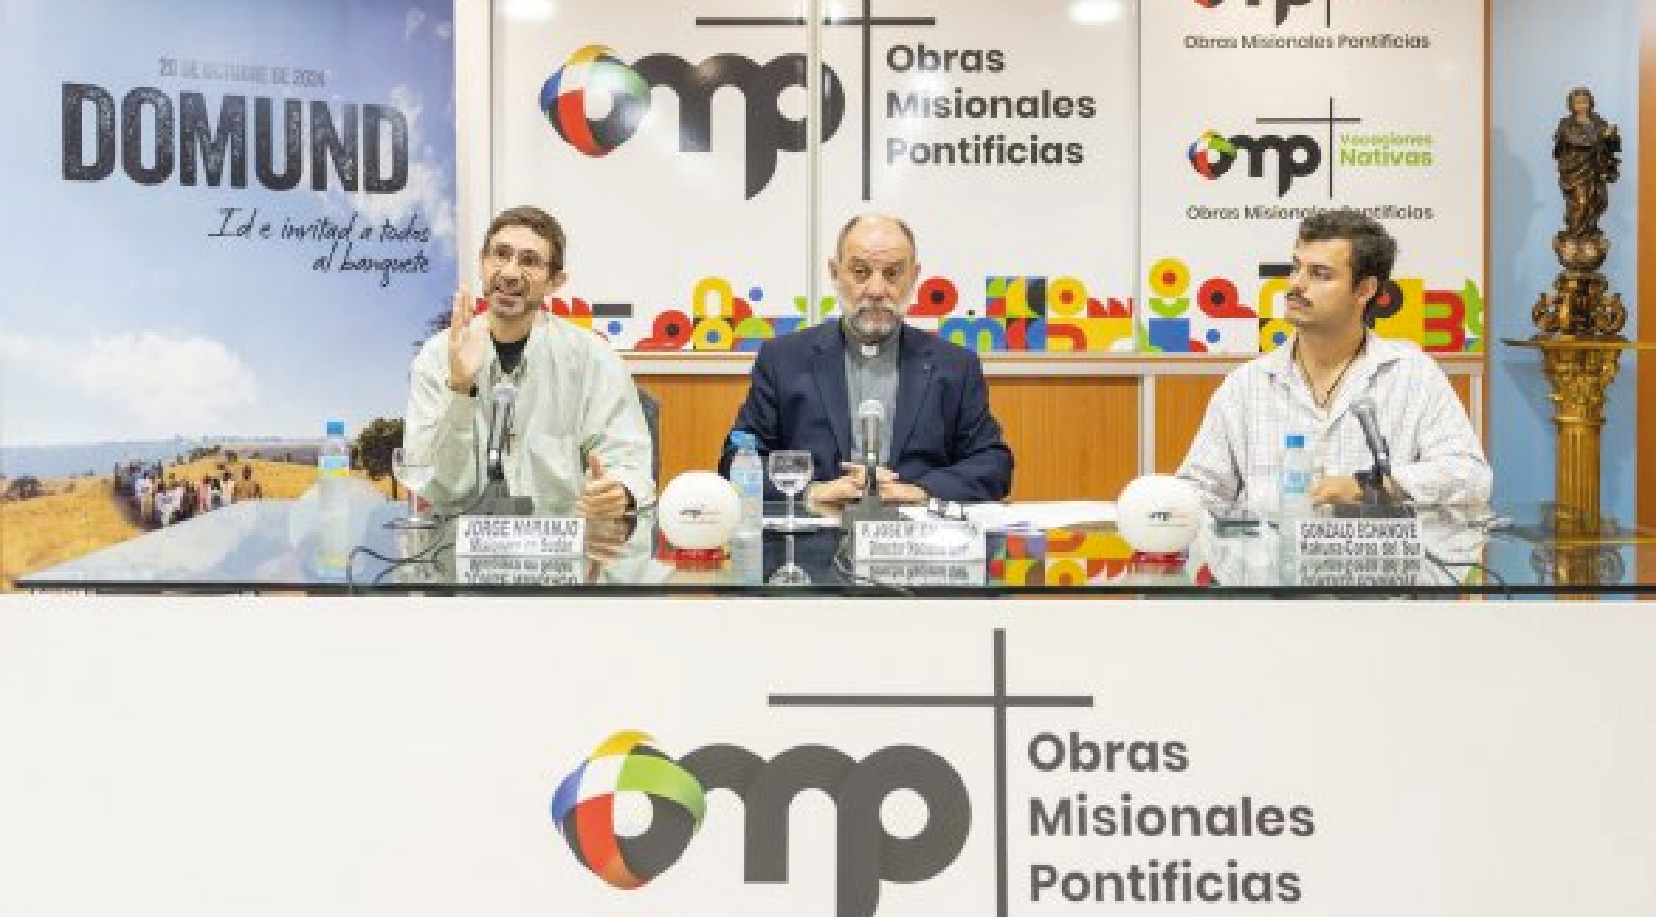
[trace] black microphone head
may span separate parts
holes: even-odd
[[[1365,395],[1354,401],[1352,405],[1352,410],[1359,415],[1365,415],[1374,419],[1376,407],[1374,400],[1371,396]]]

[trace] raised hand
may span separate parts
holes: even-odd
[[[469,393],[475,384],[479,373],[490,358],[491,344],[487,321],[474,314],[473,299],[462,286],[455,294],[448,337],[449,387],[458,393]]]
[[[628,510],[628,492],[620,481],[608,475],[599,456],[596,451],[589,451],[586,456],[587,466],[587,478],[583,494],[578,503],[578,510],[585,518],[613,518],[623,516]]]

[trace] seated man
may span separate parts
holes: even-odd
[[[872,215],[853,218],[840,232],[836,256],[828,265],[843,312],[840,322],[825,322],[764,343],[754,361],[748,394],[733,427],[756,435],[762,456],[774,450],[804,450],[812,453],[814,480],[807,499],[839,504],[857,499],[862,494],[861,436],[854,419],[859,405],[872,400],[883,405],[877,477],[882,499],[894,502],[923,502],[929,497],[955,501],[986,501],[1004,498],[1011,490],[1013,457],[990,410],[981,364],[974,353],[903,322],[919,272],[913,234],[901,219]],[[727,474],[735,450],[727,437],[719,468]]]
[[[1210,498],[1227,503],[1238,499],[1245,485],[1265,484],[1250,472],[1280,467],[1287,433],[1304,433],[1315,477],[1312,492],[1314,502],[1358,501],[1364,494],[1354,473],[1372,468],[1372,456],[1351,406],[1366,396],[1373,401],[1380,434],[1391,449],[1393,478],[1385,484],[1393,495],[1430,503],[1483,502],[1490,496],[1491,472],[1466,414],[1438,364],[1413,343],[1384,339],[1372,333],[1374,299],[1390,275],[1397,245],[1381,224],[1357,211],[1345,209],[1314,214],[1300,224],[1285,300],[1284,319],[1296,329],[1293,337],[1279,348],[1232,371],[1212,397],[1201,426],[1177,475],[1195,483]]]
[[[494,217],[482,246],[480,272],[488,305],[486,314],[474,314],[473,300],[463,289],[455,297],[450,327],[427,341],[413,362],[404,437],[405,449],[431,457],[435,479],[422,495],[452,511],[467,509],[483,490],[495,384],[508,380],[517,386],[501,464],[511,495],[533,497],[538,505],[569,507],[588,517],[614,517],[653,500],[652,444],[632,381],[616,352],[593,334],[541,309],[543,300],[563,284],[564,233],[554,218],[535,207],[514,207]]]

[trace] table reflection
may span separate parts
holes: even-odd
[[[1302,558],[1286,553],[1275,522],[1233,513],[1206,524],[1180,564],[1135,563],[1133,552],[1110,523],[1048,529],[1012,528],[987,532],[985,563],[853,562],[845,533],[831,517],[803,517],[811,525],[800,532],[765,531],[693,557],[677,551],[663,539],[652,514],[589,522],[579,557],[480,557],[455,553],[455,520],[429,530],[386,529],[379,524],[400,512],[398,504],[366,496],[351,518],[361,524],[348,580],[322,579],[310,568],[315,518],[303,501],[246,501],[18,579],[21,588],[143,592],[300,590],[313,592],[622,589],[640,593],[868,594],[1053,592],[1160,595],[1242,593],[1260,595],[1649,594],[1653,537],[1601,521],[1591,534],[1562,524],[1547,504],[1483,507],[1415,507],[1427,553],[1419,558]]]

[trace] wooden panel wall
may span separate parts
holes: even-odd
[[[1138,379],[1119,377],[998,377],[989,379],[992,408],[1015,455],[1014,500],[1115,499],[1123,487],[1138,474],[1137,443],[1139,424]]]
[[[1068,377],[1046,378],[991,378],[991,405],[1015,454],[1015,499],[1036,500],[1084,498],[1112,499],[1137,473],[1136,442],[1138,428],[1137,381],[1131,378]],[[747,390],[747,376],[640,375],[634,377],[640,386],[649,390],[661,403],[662,481],[667,481],[683,471],[716,469],[721,443]]]
[[[635,375],[635,382],[657,398],[661,407],[660,447],[661,451],[661,484],[688,470],[717,470],[724,435],[728,432],[747,391],[748,379],[746,375],[713,376],[657,375]]]
[[[1220,376],[1165,376],[1156,381],[1155,472],[1173,473],[1182,461],[1201,423],[1209,399],[1222,380]],[[1471,377],[1463,374],[1452,374],[1447,377],[1471,417]]]
[[[1639,163],[1637,338],[1648,345],[1657,340],[1657,262],[1657,175],[1657,46],[1657,6],[1648,3],[1644,5],[1640,66]],[[1637,522],[1647,529],[1657,527],[1657,466],[1654,462],[1657,434],[1657,355],[1645,350],[1637,356]],[[1649,581],[1653,571],[1647,570],[1644,577]]]
[[[1131,376],[1002,376],[989,379],[991,405],[1015,454],[1014,500],[1097,499],[1111,500],[1139,473],[1140,380]],[[720,445],[747,390],[747,376],[640,374],[634,378],[661,401],[662,481],[688,470],[716,469]],[[1156,379],[1154,469],[1169,474],[1177,468],[1198,428],[1210,396],[1224,375],[1169,375]],[[1465,405],[1469,402],[1470,380],[1466,375],[1450,375],[1450,381]]]
[[[1223,380],[1223,376],[1169,376],[1156,379],[1155,459],[1154,472],[1173,474],[1182,462],[1199,428],[1211,396]]]

